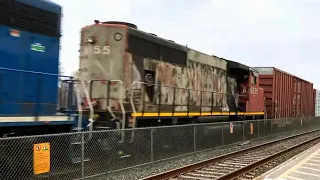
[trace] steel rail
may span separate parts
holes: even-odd
[[[239,178],[239,177],[248,172],[249,172],[254,169],[269,162],[282,156],[307,144],[311,143],[320,139],[320,135],[316,137],[312,138],[292,147],[288,148],[284,150],[269,156],[259,161],[257,161],[247,166],[234,171],[230,173],[220,177],[215,180],[227,180]]]
[[[182,167],[183,168],[178,168],[164,172],[154,175],[147,177],[141,179],[143,180],[155,180],[168,179],[173,178],[191,171],[193,171],[205,166],[219,162],[225,159],[231,158],[245,153],[254,150],[276,144],[282,141],[295,138],[304,135],[310,134],[319,131],[320,129],[315,129],[317,130],[312,130],[307,132],[301,133],[294,135],[282,138],[251,147],[241,150],[223,155],[213,158]],[[269,157],[270,158],[272,158],[272,154],[271,156],[267,157],[267,159],[263,159],[260,161],[258,161],[249,165],[250,167],[246,167],[242,168],[220,177],[218,178],[229,179],[234,176],[238,177],[240,172],[242,174],[241,175],[246,172],[250,168],[250,170],[255,167],[259,165],[258,162],[262,163],[266,161],[270,161]],[[313,138],[302,143],[300,144],[302,145],[319,138],[318,136],[315,138]],[[286,149],[278,153],[285,153],[290,149]]]

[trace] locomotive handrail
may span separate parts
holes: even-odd
[[[123,81],[119,80],[109,80],[109,82],[119,82],[121,87],[120,89],[119,102],[122,114],[121,129],[125,129],[125,109],[123,103],[123,99],[124,85]],[[97,58],[95,61],[96,64],[100,69],[103,73],[106,78],[108,77],[107,72],[106,72],[101,64]],[[115,115],[114,115],[110,106],[109,107],[109,103],[107,103],[107,108],[110,113],[113,114],[113,118],[115,119]],[[120,143],[124,142],[124,131],[121,131],[121,139]],[[110,83],[108,83],[109,87],[108,88],[110,88]],[[107,99],[107,102],[109,102],[109,99]],[[108,92],[110,92],[109,89],[108,90]]]
[[[100,69],[103,73],[106,78],[108,77],[107,73],[104,69],[101,64],[98,60],[95,60],[95,63],[98,68],[100,68]],[[107,109],[110,113],[113,119],[112,120],[112,121],[116,119],[116,117],[109,105],[109,100],[107,97],[106,102],[107,100],[107,105],[106,107]],[[111,84],[108,83],[108,88],[107,86],[108,90],[110,87],[109,85]],[[94,81],[93,79],[92,83]],[[106,95],[109,96],[109,94]],[[109,82],[111,81],[107,81]],[[109,93],[109,90],[108,91]]]
[[[96,59],[95,62],[96,66],[101,70],[106,78],[108,77],[106,76],[108,76],[106,71],[104,69],[99,61],[99,60]],[[107,100],[107,105],[106,107],[107,109],[110,113],[113,118],[112,121],[116,119],[116,117],[109,105],[109,100],[107,97],[106,102]],[[108,88],[107,86],[108,90],[110,88],[109,84],[110,85],[108,82]],[[109,95],[108,93],[107,96]],[[109,93],[109,90],[108,91]]]
[[[219,92],[206,90],[194,89],[188,88],[184,88],[173,86],[163,85],[157,84],[147,83],[139,81],[134,81],[131,86],[131,87],[135,84],[144,84],[150,86],[166,87],[178,89],[183,89],[188,90],[199,91],[206,92],[217,93],[229,95],[236,95],[238,94],[234,94]]]
[[[81,85],[84,90],[85,96],[88,103],[88,104],[90,111],[89,122],[90,122],[88,126],[89,126],[89,130],[91,131],[93,130],[94,114],[94,110],[91,99],[90,99],[88,90],[87,89],[85,85],[85,84],[84,80],[79,80],[81,81]]]
[[[106,81],[112,82],[116,82],[120,83],[119,102],[122,114],[122,129],[125,129],[125,109],[123,103],[123,99],[124,85],[123,81],[119,80],[108,80]],[[111,111],[112,111],[110,107],[111,106],[107,106],[110,110]]]
[[[107,88],[108,92],[107,93],[106,98],[101,98],[103,99],[106,99],[106,107],[107,109],[110,113],[113,119],[112,120],[112,121],[116,119],[116,117],[114,113],[110,107],[109,106],[109,94],[110,82],[113,80],[103,80],[108,82],[107,84]],[[101,82],[101,80],[91,80],[90,83],[90,98],[92,98],[93,83],[96,82]],[[102,99],[100,98],[98,98],[98,99]]]
[[[123,99],[124,85],[123,81],[119,80],[107,80],[110,82],[119,82],[121,87],[120,89],[119,102],[122,114],[122,129],[125,129],[125,109],[123,103]],[[96,64],[100,69],[103,73],[105,77],[107,77],[107,73],[104,69],[99,61],[100,60],[95,60]],[[115,118],[115,116],[113,112],[112,111],[112,110],[108,104],[107,107],[110,113],[113,114],[114,117],[112,118]],[[109,99],[106,100],[109,101]]]
[[[190,97],[190,91],[196,92],[200,92],[201,93],[200,102],[200,114],[202,110],[202,107],[211,107],[211,113],[213,110],[213,95],[215,94],[219,94],[236,97],[242,96],[238,94],[233,94],[220,92],[205,90],[194,89],[188,88],[184,88],[173,86],[163,85],[148,83],[138,81],[134,81],[131,85],[131,91],[130,102],[132,109],[133,113],[137,113],[134,103],[133,98],[134,85],[139,84],[150,86],[165,87],[172,88],[174,89],[173,96],[173,102],[172,107],[173,105],[172,113],[176,112],[175,111],[175,103],[176,89],[180,89],[187,90],[188,92],[188,104],[182,106],[187,106],[187,112],[189,115],[190,105],[189,107]],[[211,93],[212,100],[210,106],[202,106],[203,94],[203,93]],[[143,105],[143,109],[142,111],[143,113],[145,109],[144,104],[145,104],[144,99],[144,95],[142,95],[143,100],[142,105]],[[158,113],[160,112],[161,98],[162,97],[160,97],[159,102]],[[159,96],[161,96],[160,92],[159,95]],[[222,112],[222,108],[221,106],[221,110]]]
[[[78,79],[80,80],[80,84],[84,92],[86,100],[88,103],[89,108],[90,112],[89,118],[89,122],[88,127],[89,125],[89,130],[91,131],[93,130],[94,114],[94,110],[90,96],[87,88],[85,84],[85,81],[82,79],[81,72],[78,73],[80,73]],[[91,133],[89,138],[90,139],[91,137]]]
[[[78,122],[77,131],[81,131],[82,127],[81,129],[82,123],[82,119],[83,111],[81,105],[81,98],[80,94],[81,96],[81,91],[79,90],[80,88],[79,89],[75,83],[76,94],[77,102],[78,113],[79,112],[78,118]]]

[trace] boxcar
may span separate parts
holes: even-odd
[[[260,87],[264,88],[264,95],[266,100],[267,118],[280,118],[303,117],[307,117],[314,116],[313,110],[314,108],[313,87],[313,83],[307,81],[300,78],[296,76],[283,71],[274,67],[255,67],[255,69],[259,71]]]

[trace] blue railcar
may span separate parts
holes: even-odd
[[[0,136],[7,136],[8,134],[19,135],[38,134],[62,132],[70,131],[75,119],[71,117],[69,113],[61,113],[57,114],[58,94],[61,77],[59,77],[59,59],[61,28],[61,19],[62,7],[48,0],[0,0],[0,60]]]

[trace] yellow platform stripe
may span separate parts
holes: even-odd
[[[131,116],[134,117],[168,117],[172,116],[176,117],[191,116],[211,116],[228,115],[236,115],[236,112],[200,112],[188,112],[190,113],[184,112],[173,112],[175,113],[165,112],[158,113],[152,112],[147,112],[143,113],[141,112],[137,112],[135,113],[131,113]],[[238,115],[259,115],[264,115],[264,112],[238,112]]]

